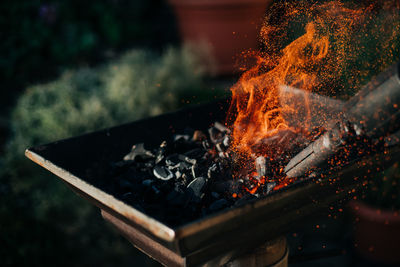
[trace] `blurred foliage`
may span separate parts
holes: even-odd
[[[109,55],[133,45],[140,46],[162,47],[165,43],[177,41],[173,16],[164,0],[143,1],[139,0],[89,0],[85,1],[75,0],[64,1],[60,0],[22,0],[18,1],[6,0],[0,2],[0,37],[2,41],[0,45],[0,79],[7,90],[2,90],[0,96],[4,97],[11,93],[10,89],[19,89],[30,83],[51,78],[66,67],[98,62]]]
[[[132,264],[134,251],[129,243],[122,238],[118,238],[108,230],[104,231],[105,224],[100,217],[99,210],[93,207],[84,200],[76,196],[59,180],[25,158],[23,152],[28,147],[80,134],[174,109],[188,102],[196,102],[210,98],[216,95],[218,91],[204,90],[203,77],[205,69],[191,47],[180,49],[167,49],[161,57],[149,52],[138,50],[131,51],[111,63],[94,69],[86,68],[74,71],[67,71],[57,80],[44,84],[29,87],[19,99],[12,113],[12,135],[4,156],[1,160],[2,167],[0,193],[3,199],[0,203],[1,228],[0,233],[0,255],[5,265],[48,265],[111,266]],[[188,96],[197,96],[195,99]]]

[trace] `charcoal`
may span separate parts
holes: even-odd
[[[174,182],[173,184],[171,180],[171,182],[157,181],[156,185],[159,190],[163,193],[167,194],[172,190],[174,189]]]
[[[206,179],[202,177],[197,177],[199,178],[195,178],[192,182],[188,183],[190,184],[186,187],[191,190],[195,197],[200,198],[201,198],[202,191],[206,184]]]
[[[162,196],[161,192],[160,191],[156,186],[152,185],[152,186],[146,188],[146,190],[144,190],[143,198],[145,202],[145,203],[152,204],[159,202],[159,201]]]
[[[200,159],[206,152],[207,151],[201,148],[197,148],[193,149],[183,154],[189,158],[194,159]]]
[[[185,140],[183,141],[189,141],[190,139],[190,135],[182,134],[184,135],[174,135],[174,139],[173,137],[174,142]]]
[[[151,169],[154,168],[155,164],[155,162],[153,161],[148,161],[144,163],[144,165],[147,169]]]
[[[153,182],[153,180],[147,179],[145,180],[141,183],[145,186],[151,186],[151,185]]]
[[[218,153],[218,156],[223,159],[225,159],[229,157],[229,154],[225,152],[222,151]]]
[[[156,194],[160,194],[160,190],[155,186],[153,186],[151,187]]]
[[[196,178],[201,176],[205,176],[206,172],[206,169],[203,167],[197,164],[196,164],[194,165],[193,165],[191,169],[191,173],[193,176],[193,178]]]
[[[133,195],[133,193],[131,192],[126,192],[128,193],[124,193],[122,196],[122,199],[125,201],[130,201]]]
[[[194,141],[203,141],[207,139],[207,137],[202,131],[198,130],[197,130],[195,131],[194,131],[192,139]]]
[[[208,129],[208,134],[209,132],[210,139],[214,144],[218,143],[222,141],[225,135],[225,134],[220,131],[216,128],[214,127],[212,127]]]
[[[153,158],[156,156],[150,151],[145,149],[143,143],[138,143],[140,144],[133,145],[130,152],[126,155],[124,156],[123,160],[129,161],[133,161],[137,159],[137,158],[146,159]]]
[[[119,179],[119,184],[120,188],[124,191],[128,191],[134,189],[134,184],[130,182],[125,179]]]
[[[204,140],[202,143],[203,148],[207,150],[211,149],[211,146],[209,141],[208,140]]]
[[[223,143],[217,143],[215,146],[219,152],[224,152],[225,150],[222,144]]]
[[[226,133],[230,133],[230,132],[229,128],[228,128],[224,125],[218,122],[216,122],[213,124],[215,125],[213,126],[221,132]]]
[[[228,148],[230,144],[230,137],[227,135],[226,135],[223,140],[222,142],[226,149],[227,148]]]
[[[179,170],[175,172],[175,177],[178,179],[182,177],[182,174]]]
[[[211,192],[211,196],[216,199],[219,199],[220,198],[220,194],[219,194],[216,192]]]
[[[156,155],[155,164],[159,164],[162,160],[164,160],[166,156],[167,146],[167,142],[165,141],[163,141],[157,151]]]
[[[186,162],[180,162],[177,166],[177,168],[181,171],[190,170],[192,166],[192,165]]]
[[[223,199],[220,199],[214,202],[209,206],[209,210],[211,211],[215,211],[220,210],[228,206],[228,204],[229,204],[227,200]]]
[[[179,160],[184,161],[193,165],[197,163],[197,160],[193,158],[191,158],[185,155],[179,154],[178,156]]]
[[[189,199],[185,193],[175,190],[173,190],[167,195],[166,200],[170,205],[181,207],[185,206]]]
[[[270,194],[275,187],[276,187],[276,183],[275,182],[271,182],[267,184],[264,188],[265,192],[266,191],[265,193],[269,194],[269,192]]]
[[[265,157],[261,156],[258,156],[255,161],[256,169],[258,177],[259,178],[266,175],[266,161]]]
[[[178,225],[223,209],[233,206],[239,206],[253,200],[271,193],[277,185],[272,181],[263,182],[268,178],[278,179],[283,178],[279,170],[291,154],[279,151],[280,147],[298,149],[305,136],[289,131],[282,131],[278,134],[264,139],[254,147],[256,155],[258,150],[268,148],[269,153],[274,154],[274,161],[269,160],[270,154],[265,157],[257,155],[246,158],[230,149],[231,137],[231,130],[220,123],[216,123],[205,132],[189,129],[185,129],[182,134],[173,135],[172,142],[163,141],[160,146],[147,151],[142,143],[134,145],[129,153],[121,161],[113,162],[109,168],[110,172],[115,179],[111,187],[120,197],[125,202],[163,222]],[[349,128],[349,132],[356,132],[353,128]],[[252,173],[257,172],[257,177]]]
[[[184,173],[183,172],[180,180],[182,184],[186,186],[192,179],[189,179],[187,175]]]
[[[233,181],[227,180],[229,181],[218,181],[212,184],[212,187],[213,191],[218,193],[223,194],[227,192],[230,192],[232,187],[233,187]]]
[[[174,178],[174,174],[167,168],[163,166],[156,165],[153,170],[153,175],[159,179],[166,181],[171,179]]]
[[[130,168],[119,177],[122,179],[126,179],[131,182],[135,183],[139,183],[145,179],[149,176],[147,173],[136,170],[136,168],[132,168],[132,167]]]
[[[207,171],[207,177],[210,179],[216,176],[217,173],[218,175],[218,168],[217,164],[214,163],[214,164],[209,167]]]
[[[193,136],[193,135],[195,131],[194,129],[190,127],[186,127],[183,131],[183,134],[186,135]]]
[[[172,154],[167,157],[166,158],[165,162],[167,166],[171,166],[174,167],[180,163],[181,161],[178,156],[179,155],[175,153],[173,154]]]
[[[117,175],[122,172],[124,171],[131,166],[134,162],[133,160],[122,160],[124,161],[119,161],[111,164],[111,170],[113,175]]]

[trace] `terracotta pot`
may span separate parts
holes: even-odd
[[[371,207],[360,201],[351,201],[349,205],[355,220],[354,231],[354,242],[355,248],[360,254],[366,258],[377,262],[391,264],[400,264],[400,216],[399,211],[386,211]]]
[[[181,36],[184,42],[192,42],[190,43],[204,42],[209,45],[216,61],[218,74],[229,74],[239,71],[235,66],[236,56],[248,49],[257,49],[258,45],[257,39],[265,11],[271,0],[169,0],[174,9],[176,15]]]

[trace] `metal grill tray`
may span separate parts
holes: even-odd
[[[380,164],[389,164],[397,157],[399,150],[397,146],[390,151],[357,161],[328,175],[306,179],[274,192],[268,196],[248,203],[242,206],[221,211],[175,228],[170,227],[125,203],[112,193],[108,186],[105,166],[121,159],[130,149],[133,144],[141,142],[155,146],[160,144],[164,137],[181,132],[186,127],[197,129],[207,129],[214,121],[223,121],[228,107],[228,100],[213,102],[146,119],[32,148],[26,150],[26,156],[62,179],[76,192],[90,201],[100,208],[131,226],[153,242],[166,248],[170,251],[197,264],[234,250],[255,247],[268,240],[284,233],[303,219],[319,210],[327,208],[330,203],[348,197],[348,192],[361,184],[368,170],[372,171],[377,168],[366,168]]]

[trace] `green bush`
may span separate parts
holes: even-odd
[[[45,84],[29,87],[19,100],[12,114],[12,135],[6,150],[6,154],[2,159],[1,190],[5,199],[0,203],[0,213],[2,224],[0,254],[6,264],[40,265],[53,264],[55,259],[58,265],[121,265],[132,260],[132,248],[124,239],[115,237],[109,230],[104,231],[104,225],[98,210],[73,194],[64,184],[44,170],[24,157],[24,150],[28,147],[80,134],[174,109],[187,102],[184,97],[190,95],[200,95],[204,98],[212,96],[214,92],[204,90],[203,79],[205,69],[193,52],[192,48],[186,47],[182,49],[167,49],[161,57],[145,51],[130,51],[114,62],[95,69],[86,68],[75,71],[66,71],[58,80]]]
[[[102,59],[102,52],[106,51],[123,49],[136,44],[159,45],[168,42],[172,42],[177,39],[173,22],[173,17],[165,1],[161,0],[143,1],[137,0],[101,1],[89,0],[85,1],[75,0],[64,1],[60,0],[49,0],[45,1],[33,0],[26,0],[14,1],[6,0],[0,2],[0,30],[3,41],[0,45],[0,52],[2,56],[0,60],[0,80],[8,85],[17,85],[17,88],[33,80],[36,81],[40,78],[49,79],[49,72],[54,76],[61,67],[76,65],[85,62],[95,62]]]

